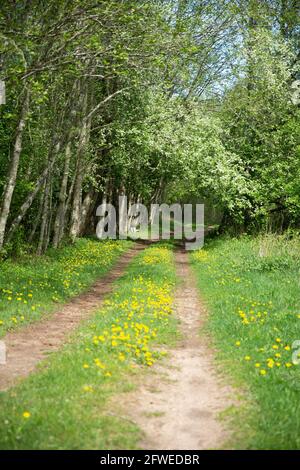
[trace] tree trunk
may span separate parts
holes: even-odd
[[[159,201],[163,192],[164,183],[163,178],[160,178],[159,184],[158,186],[155,190],[151,198],[150,205],[150,219],[149,221],[151,225],[154,221],[156,213],[156,208],[151,206],[159,203]]]
[[[64,220],[66,209],[66,201],[68,180],[69,176],[69,172],[71,157],[71,140],[69,140],[66,147],[65,154],[65,159],[64,170],[60,189],[59,198],[59,202],[55,220],[54,225],[53,247],[56,248],[58,247],[61,239],[62,227],[64,224]]]
[[[49,214],[49,206],[50,184],[50,171],[47,175],[47,179],[45,187],[44,195],[43,208],[42,217],[42,221],[40,231],[39,244],[38,242],[37,254],[40,255],[43,253],[46,238],[47,222],[48,224]]]
[[[43,187],[41,193],[39,205],[38,213],[35,219],[34,225],[28,238],[28,243],[31,244],[33,240],[37,229],[39,225],[40,221],[43,211],[43,204],[45,187],[45,183],[44,181]]]
[[[77,160],[75,182],[74,187],[72,208],[71,217],[71,221],[69,234],[73,243],[78,236],[80,231],[81,215],[82,193],[82,185],[84,174],[84,154],[89,140],[91,123],[91,118],[87,119],[89,120],[84,119],[79,139],[79,144],[77,154]],[[85,101],[84,106],[85,110],[87,106]]]
[[[36,183],[35,187],[27,197],[27,198],[20,208],[18,216],[12,221],[7,237],[7,243],[11,240],[16,230],[22,221],[27,212],[31,206],[35,198],[42,187],[47,177],[48,173],[52,168],[56,159],[57,154],[58,154],[61,147],[61,140],[56,143],[52,144],[48,156],[48,163],[38,179]]]
[[[96,193],[94,189],[92,188],[86,195],[84,198],[82,205],[81,214],[81,220],[79,233],[80,235],[84,235],[87,231],[87,227],[91,212],[95,203],[95,199]]]
[[[1,209],[0,214],[0,250],[3,246],[7,222],[10,210],[12,198],[14,192],[18,170],[20,158],[20,156],[22,149],[23,136],[29,111],[29,91],[30,90],[26,89],[24,99],[22,105],[20,116],[18,124],[16,131],[13,152],[9,168],[7,181],[4,189],[3,196],[3,200]]]

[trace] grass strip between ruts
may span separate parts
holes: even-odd
[[[119,417],[111,410],[107,411],[108,398],[115,394],[120,394],[134,388],[135,375],[145,373],[163,354],[163,346],[177,340],[177,322],[172,313],[172,305],[175,280],[175,270],[173,252],[171,245],[160,243],[147,248],[137,256],[129,266],[125,275],[116,282],[116,290],[105,302],[103,308],[81,326],[73,336],[71,342],[40,365],[40,371],[33,374],[16,387],[0,395],[0,449],[129,449],[136,448],[140,433],[137,427],[128,420]]]

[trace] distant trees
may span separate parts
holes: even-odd
[[[299,222],[299,107],[291,98],[299,64],[298,4],[294,1],[250,0],[196,2],[192,0],[120,1],[61,0],[57,1],[26,0],[15,2],[3,0],[0,7],[0,78],[6,82],[6,104],[0,106],[0,247],[7,252],[29,243],[40,254],[50,245],[57,248],[64,239],[72,240],[95,230],[95,208],[103,200],[117,204],[119,193],[126,193],[130,201],[157,202],[169,194],[176,199],[183,193],[210,197],[226,214],[227,223],[236,223],[246,228],[254,224],[264,225],[273,213],[281,213],[285,224]]]
[[[238,2],[241,8],[239,15],[241,19],[243,39],[240,50],[240,65],[235,78],[235,85],[225,94],[222,105],[221,117],[229,133],[226,139],[226,148],[240,156],[250,185],[247,195],[248,202],[245,206],[241,220],[241,226],[245,229],[250,226],[258,228],[266,227],[281,230],[291,225],[299,225],[300,219],[299,207],[300,157],[300,115],[299,102],[293,98],[295,80],[299,77],[299,3],[292,1],[271,1],[259,2],[253,1]]]

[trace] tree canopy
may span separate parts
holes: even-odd
[[[82,235],[94,232],[96,207],[103,200],[117,204],[118,194],[126,194],[130,201],[159,202],[169,197],[174,201],[207,198],[224,213],[222,227],[246,230],[261,229],[267,226],[280,230],[289,226],[300,226],[299,26],[299,3],[295,0],[141,0],[108,0],[95,2],[88,0],[2,0],[0,8],[0,79],[5,83],[7,103],[0,105],[0,247],[4,254],[30,245],[40,254],[50,246],[57,247],[65,240],[73,240]]]

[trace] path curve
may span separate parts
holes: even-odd
[[[128,265],[134,256],[141,250],[146,247],[142,244],[137,243],[121,256],[111,270],[94,284],[87,292],[80,295],[71,300],[58,311],[46,319],[42,319],[35,323],[23,327],[19,330],[9,333],[2,339],[5,343],[7,352],[7,361],[5,365],[0,365],[0,390],[4,390],[12,386],[20,379],[25,377],[30,374],[41,360],[45,359],[46,355],[59,349],[67,340],[69,335],[78,325],[83,320],[87,318],[97,309],[101,308],[102,303],[105,296],[113,291],[114,281],[123,275]]]
[[[139,445],[142,449],[185,450],[197,450],[221,448],[229,435],[218,418],[219,413],[232,404],[230,396],[232,392],[230,387],[225,386],[222,380],[217,374],[213,365],[213,354],[209,349],[204,338],[199,336],[199,331],[204,318],[205,311],[199,300],[195,279],[189,265],[187,252],[177,251],[176,256],[177,273],[181,281],[175,297],[176,310],[181,324],[182,340],[177,348],[168,351],[168,357],[163,363],[156,365],[146,377],[144,383],[126,399],[126,409],[131,419],[143,430],[144,438]]]

